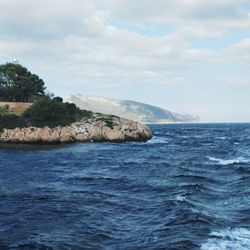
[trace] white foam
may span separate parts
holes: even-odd
[[[211,161],[217,162],[220,165],[227,165],[237,163],[249,163],[250,161],[250,160],[243,157],[240,157],[232,159],[223,159],[211,157],[206,157]]]
[[[153,144],[158,143],[163,143],[163,144],[168,142],[169,140],[167,138],[161,137],[155,137],[155,136],[150,140],[145,143]]]
[[[215,137],[218,139],[225,140],[227,138],[225,137]]]
[[[178,195],[175,197],[177,201],[185,201],[187,199],[185,197],[181,195]]]
[[[249,250],[250,248],[250,230],[243,228],[239,228],[237,229],[225,229],[217,232],[213,232],[210,234],[211,238],[210,238],[201,246],[201,250]]]

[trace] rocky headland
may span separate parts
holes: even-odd
[[[106,141],[115,142],[138,141],[146,141],[152,138],[152,134],[150,130],[146,125],[119,117],[94,113],[93,117],[87,119],[84,118],[67,126],[59,126],[52,128],[46,126],[41,128],[37,127],[29,127],[10,129],[4,129],[0,134],[0,143],[18,143],[41,144],[52,144],[76,142],[94,142]]]
[[[51,144],[75,142],[104,141],[120,142],[129,141],[145,141],[151,138],[152,134],[149,128],[145,125],[113,115],[107,115],[100,113],[95,113],[85,107],[81,109],[73,103],[64,102],[62,98],[45,91],[46,87],[44,81],[37,75],[32,73],[26,68],[15,61],[11,63],[0,65],[0,138],[0,143],[16,143],[39,144]]]

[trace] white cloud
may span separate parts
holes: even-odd
[[[102,4],[103,8],[107,8],[113,15],[124,17],[134,18],[134,19],[143,17],[156,19],[160,17],[164,19],[173,18],[194,18],[205,19],[209,18],[214,19],[217,17],[222,18],[229,18],[237,16],[247,15],[247,10],[243,11],[245,7],[249,7],[249,0],[238,0],[237,2],[234,0],[219,0],[221,1],[213,0],[208,1],[192,0],[177,0],[173,1],[169,0],[158,0],[157,3],[150,0],[140,0],[136,1],[130,0],[96,0]]]
[[[250,9],[250,2],[247,0],[241,0],[237,1],[233,0],[212,0],[208,1],[192,0],[177,0],[173,1],[169,0],[159,0],[156,2],[149,0],[140,0],[136,1],[132,0],[96,0],[101,4],[103,12],[105,12],[107,19],[114,25],[118,22],[122,22],[124,27],[129,26],[140,27],[144,27],[144,33],[155,25],[160,24],[164,27],[177,31],[181,35],[183,40],[188,41],[201,37],[207,37],[207,38],[223,36],[226,32],[234,30],[248,30],[250,27],[250,19],[249,15]]]
[[[46,77],[49,87],[60,91],[64,87],[70,90],[82,87],[94,90],[107,88],[114,91],[123,90],[127,88],[133,89],[137,86],[143,92],[144,88],[159,89],[163,90],[171,85],[178,85],[178,90],[192,84],[197,89],[205,87],[210,82],[218,82],[226,74],[225,67],[238,65],[249,68],[250,58],[250,40],[244,37],[234,45],[231,41],[226,49],[214,50],[206,46],[206,41],[202,48],[191,46],[192,42],[201,39],[205,41],[211,39],[223,39],[227,32],[246,31],[250,28],[249,8],[250,4],[249,0],[212,0],[208,1],[194,0],[159,0],[155,1],[149,0],[55,0],[21,0],[0,0],[0,7],[2,11],[0,17],[0,59],[2,64],[6,58],[18,57],[20,62],[28,62],[27,67],[31,67]],[[147,32],[163,27],[163,32],[151,37]],[[206,81],[201,81],[200,68],[205,68]],[[216,75],[210,67],[218,68]],[[135,31],[141,27],[140,32]],[[164,34],[164,26],[167,30]]]
[[[79,1],[81,0],[53,0],[55,1],[45,0],[41,1],[37,0],[24,0],[20,1],[12,0],[0,0],[0,7],[1,11],[0,20],[0,24],[1,36],[14,37],[18,38],[23,37],[35,39],[46,39],[44,40],[62,38],[69,35],[90,36],[97,36],[102,30],[102,16],[101,12],[97,11],[94,4],[89,0]]]
[[[225,50],[225,54],[229,60],[235,63],[245,66],[249,67],[250,63],[250,38],[246,38],[248,39],[244,39],[238,43],[232,45]]]

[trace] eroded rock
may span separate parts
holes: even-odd
[[[80,142],[97,141],[114,141],[118,142],[127,141],[146,141],[152,138],[152,134],[150,130],[146,125],[135,122],[117,117],[113,116],[96,115],[90,119],[83,119],[68,126],[63,127],[59,126],[54,128],[45,127],[41,128],[33,127],[9,129],[5,129],[0,135],[0,142],[17,143],[46,143],[50,144],[55,143],[66,143],[78,141]]]

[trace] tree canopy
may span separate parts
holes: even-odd
[[[33,97],[44,96],[46,87],[44,86],[45,84],[41,78],[35,74],[33,74],[20,64],[11,63],[7,63],[0,66],[0,100],[5,101],[26,102],[31,101]]]

